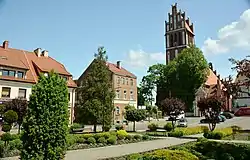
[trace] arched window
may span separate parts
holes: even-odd
[[[116,114],[119,115],[120,113],[120,109],[117,105],[116,110]]]

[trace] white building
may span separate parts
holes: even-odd
[[[69,105],[70,119],[70,123],[73,123],[74,108],[75,100],[75,88],[77,87],[75,83],[72,79],[72,75],[67,71],[63,64],[60,63],[48,56],[48,51],[43,51],[39,48],[32,52],[21,50],[9,48],[9,41],[4,41],[2,46],[0,46],[0,102],[16,98],[25,98],[28,100],[31,93],[32,86],[37,83],[39,74],[47,75],[52,69],[68,82],[67,83],[69,92]]]

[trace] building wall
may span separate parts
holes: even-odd
[[[0,99],[4,100],[7,99],[13,99],[18,98],[19,89],[26,89],[26,99],[29,101],[30,96],[32,92],[32,88],[33,84],[29,83],[18,82],[10,81],[0,80]],[[70,114],[69,119],[70,123],[73,123],[73,114],[72,114],[74,110],[75,100],[75,89],[71,88],[68,88],[69,93],[70,97],[69,102],[69,109],[68,109]],[[2,88],[4,87],[9,87],[11,89],[10,94],[10,98],[3,98],[2,95]]]
[[[114,121],[120,121],[124,120],[125,107],[128,105],[131,105],[137,108],[137,85],[136,78],[127,77],[115,74],[113,74],[112,77],[113,87],[116,94],[116,96],[114,99],[114,108],[115,106],[114,115]],[[132,86],[131,81],[133,81],[133,85]],[[124,91],[126,91],[126,96],[124,92]],[[131,92],[133,93],[131,98]]]

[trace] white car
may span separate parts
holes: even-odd
[[[179,120],[178,123],[178,127],[187,127],[188,124],[187,119],[183,118]]]

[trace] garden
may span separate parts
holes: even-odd
[[[148,152],[142,153],[133,154],[121,157],[109,158],[105,160],[142,160],[140,159],[147,160],[155,160],[159,159],[166,160],[206,160],[210,159],[219,160],[249,160],[250,158],[250,145],[243,144],[227,143],[223,143],[212,141],[210,141],[204,138],[202,138],[197,140],[197,142],[192,142],[177,146],[161,149]]]
[[[79,134],[69,134],[66,139],[67,145],[67,150],[85,149],[90,148],[100,147],[114,145],[132,143],[151,140],[156,139],[148,135],[142,135],[138,134],[132,135],[128,134],[125,130],[119,130],[117,131],[103,132],[99,133]],[[1,137],[0,144],[0,158],[7,157],[17,156],[19,155],[22,148],[22,142],[20,139],[21,136],[17,134],[4,133]]]

